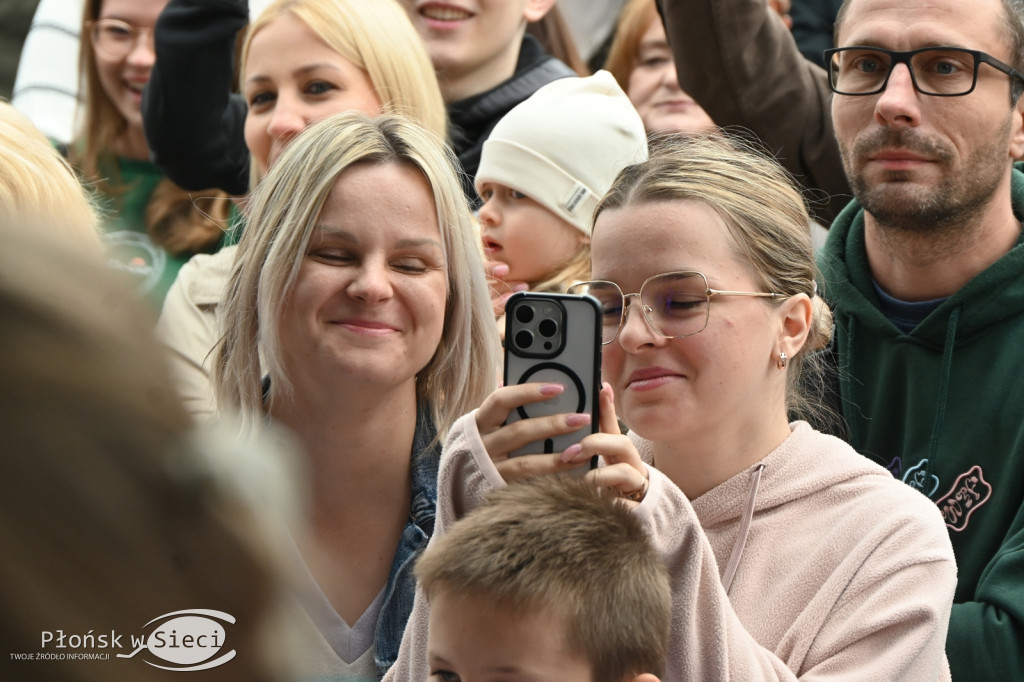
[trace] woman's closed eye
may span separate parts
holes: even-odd
[[[623,304],[622,304],[621,298],[617,301],[602,302],[601,307],[603,317],[606,322],[611,321],[617,322],[621,317],[622,315]]]
[[[434,268],[425,261],[419,258],[414,258],[406,257],[392,262],[392,267],[401,272],[416,274],[425,272]]]
[[[129,27],[116,25],[103,26],[102,33],[106,36],[120,40],[124,40],[132,37],[133,34]]]
[[[334,264],[339,264],[352,263],[356,261],[355,257],[350,253],[344,250],[334,249],[317,249],[308,254],[315,259]]]
[[[407,274],[420,274],[431,271],[443,269],[443,265],[435,263],[430,259],[418,256],[403,256],[389,261],[389,267],[400,273]],[[322,248],[311,251],[308,255],[314,259],[332,265],[359,265],[361,258],[349,251],[338,249]]]
[[[707,298],[686,293],[680,294],[672,294],[659,297],[657,308],[664,314],[672,316],[684,315],[701,310],[707,305]]]

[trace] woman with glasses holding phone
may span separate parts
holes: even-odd
[[[168,0],[87,0],[82,23],[79,63],[85,88],[81,130],[69,148],[69,160],[77,168],[84,182],[95,190],[107,210],[103,230],[110,264],[132,276],[139,293],[159,306],[182,264],[196,253],[216,251],[220,247],[231,206],[225,193],[215,190],[188,193],[169,180],[149,159],[149,150],[142,127],[141,99],[155,59],[152,38],[153,25]]]
[[[468,511],[489,489],[532,476],[560,472],[599,454],[604,465],[586,474],[591,483],[620,496],[644,521],[669,569],[673,587],[673,617],[666,680],[937,680],[950,678],[943,648],[956,577],[954,558],[940,512],[930,501],[836,438],[817,431],[799,417],[816,415],[815,401],[801,397],[801,386],[814,382],[819,353],[830,340],[830,312],[818,294],[804,200],[790,177],[774,161],[724,136],[660,141],[647,162],[625,168],[595,211],[592,259],[594,281],[575,285],[570,292],[593,295],[602,306],[603,376],[601,430],[561,453],[510,458],[506,455],[524,443],[576,430],[580,416],[564,414],[503,425],[509,410],[548,398],[562,387],[534,383],[500,388],[451,429],[439,479],[438,533]],[[424,670],[428,605],[418,602],[395,679]],[[616,417],[630,428],[627,436],[618,432]]]

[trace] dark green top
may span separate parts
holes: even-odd
[[[111,174],[125,190],[119,194],[102,196],[107,211],[102,228],[111,266],[129,276],[139,295],[150,301],[159,309],[180,268],[194,254],[171,255],[152,242],[146,230],[145,212],[153,192],[165,176],[158,166],[147,161],[117,158],[118,174]],[[218,250],[226,243],[223,238],[212,251]],[[237,215],[233,208],[231,214],[232,221]]]
[[[1011,250],[930,312],[917,326],[905,334],[883,314],[871,277],[865,249],[863,209],[854,201],[836,218],[819,258],[825,296],[834,309],[842,412],[852,446],[934,501],[945,518],[958,566],[958,580],[946,648],[954,680],[1024,679],[1024,236]],[[1012,171],[1012,204],[1016,219],[1024,219],[1024,173]]]

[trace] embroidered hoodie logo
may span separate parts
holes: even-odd
[[[909,485],[931,498],[939,487],[939,480],[937,476],[928,472],[927,468],[929,461],[928,459],[922,459],[918,464],[907,470],[902,480]]]
[[[957,478],[949,492],[936,503],[942,513],[947,527],[954,531],[963,531],[967,526],[971,514],[987,502],[992,495],[992,487],[983,477],[983,472],[980,466],[974,466],[968,471],[962,474]]]

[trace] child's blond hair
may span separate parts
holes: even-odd
[[[594,682],[618,682],[643,673],[663,674],[670,621],[671,594],[666,568],[650,542],[641,522],[613,498],[601,495],[587,484],[567,477],[547,476],[493,491],[483,504],[435,539],[417,563],[415,575],[428,597],[440,589],[467,596],[489,599],[514,615],[545,610],[564,619],[566,646],[591,664]]]

